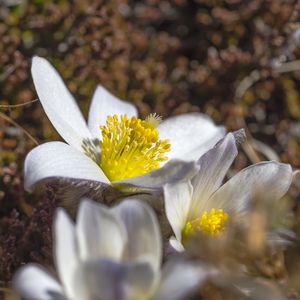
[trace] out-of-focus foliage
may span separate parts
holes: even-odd
[[[164,116],[193,111],[201,111],[210,115],[219,123],[224,123],[230,131],[246,127],[251,144],[236,160],[234,169],[241,169],[250,160],[263,159],[271,150],[264,151],[257,140],[262,141],[278,153],[282,161],[291,163],[295,167],[300,167],[300,64],[298,60],[300,53],[300,8],[297,0],[153,0],[139,1],[121,0],[101,1],[0,0],[0,105],[16,105],[23,104],[36,98],[30,74],[30,62],[33,55],[47,57],[59,71],[85,113],[94,89],[99,82],[120,98],[135,102],[143,118],[152,111]],[[1,143],[0,162],[0,281],[7,282],[21,264],[30,261],[37,261],[43,264],[50,264],[51,252],[50,246],[52,214],[54,208],[53,197],[46,195],[37,206],[33,196],[24,195],[22,188],[22,167],[26,152],[34,146],[34,142],[24,133],[23,128],[40,143],[46,140],[60,139],[46,117],[38,101],[28,105],[8,108],[0,106],[0,128]],[[252,152],[256,148],[265,154]],[[22,127],[16,127],[8,118]],[[38,223],[42,231],[36,231]]]

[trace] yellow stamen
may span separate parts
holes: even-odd
[[[160,162],[167,160],[165,153],[170,151],[170,145],[168,140],[160,140],[158,130],[154,127],[157,123],[147,120],[142,120],[136,117],[129,118],[125,115],[117,116],[117,115],[107,117],[106,126],[101,126],[102,136],[102,141],[100,141],[101,153],[101,157],[100,166],[108,178],[112,181],[128,178],[144,174],[152,170],[159,168]],[[152,120],[153,116],[149,118]]]
[[[199,231],[201,231],[207,234],[211,235],[215,235],[219,233],[224,229],[225,225],[229,218],[228,214],[224,213],[222,209],[217,209],[216,211],[213,207],[208,214],[207,210],[203,213],[201,217],[188,222],[187,222],[183,231],[183,237],[191,236],[192,235]]]

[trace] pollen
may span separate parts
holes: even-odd
[[[155,113],[151,113],[145,120],[149,125],[153,127],[157,127],[162,121],[162,117]]]
[[[192,235],[200,231],[205,233],[209,235],[215,235],[219,233],[224,230],[226,222],[228,221],[229,217],[227,213],[223,212],[223,210],[221,209],[217,209],[212,208],[209,213],[206,211],[202,214],[200,218],[195,219],[186,223],[185,227],[183,231],[183,237],[191,236]]]
[[[170,149],[170,144],[168,140],[163,139],[159,139],[159,134],[156,128],[157,120],[157,115],[150,115],[149,119],[143,120],[136,117],[129,118],[126,114],[119,116],[116,115],[107,117],[106,125],[101,126],[102,136],[100,143],[101,152],[100,167],[111,182],[115,181],[142,175],[158,168],[161,162],[168,160],[166,154]]]

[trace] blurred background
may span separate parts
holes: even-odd
[[[290,163],[296,168],[300,166],[300,6],[297,0],[160,0],[131,1],[123,0],[97,1],[75,0],[71,1],[25,0],[0,0],[0,213],[0,285],[6,283],[21,264],[30,261],[51,264],[51,224],[55,201],[48,195],[43,199],[36,199],[31,195],[24,193],[22,179],[23,162],[26,153],[38,143],[60,139],[42,109],[34,89],[30,73],[31,58],[35,55],[45,57],[56,67],[86,115],[93,92],[97,84],[101,84],[118,97],[135,103],[143,118],[153,111],[164,117],[194,111],[206,113],[214,119],[217,124],[224,124],[229,131],[245,128],[248,139],[234,165],[234,170],[238,170],[251,163],[267,159],[275,159]]]

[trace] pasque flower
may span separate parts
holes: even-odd
[[[206,278],[205,268],[185,261],[174,260],[167,263],[161,271],[162,244],[158,222],[152,210],[145,204],[133,199],[124,201],[119,205],[111,209],[86,199],[81,202],[78,212],[76,225],[70,219],[63,209],[58,209],[54,222],[54,258],[59,280],[54,277],[44,268],[36,264],[28,264],[18,271],[13,280],[13,287],[24,299],[37,300],[93,300],[97,299],[112,300],[169,299],[179,299],[196,287]]]
[[[87,125],[73,97],[67,89],[58,73],[44,58],[34,57],[32,64],[32,74],[35,87],[42,105],[48,117],[58,132],[67,143],[59,142],[46,143],[35,148],[28,155],[25,161],[25,187],[30,191],[37,183],[50,178],[67,178],[89,180],[108,184],[113,183],[117,185],[126,184],[151,188],[158,188],[168,182],[172,182],[181,178],[191,176],[197,171],[197,166],[194,161],[224,136],[224,128],[215,126],[207,116],[197,113],[192,113],[170,118],[163,121],[154,113],[144,120],[138,118],[135,106],[130,103],[119,100],[102,87],[98,86],[94,94],[90,107]]]
[[[292,170],[290,165],[273,161],[254,164],[242,170],[222,185],[225,176],[237,154],[237,149],[235,139],[232,133],[228,133],[225,138],[218,142],[215,147],[206,152],[198,161],[200,169],[196,176],[191,179],[182,182],[166,184],[164,188],[165,204],[166,214],[175,236],[170,239],[171,245],[178,250],[183,250],[184,239],[199,231],[212,235],[217,235],[224,230],[229,220],[234,221],[238,221],[242,219],[251,206],[251,202],[255,197],[259,195],[263,197],[264,201],[275,201],[279,199],[287,192],[292,180]]]

